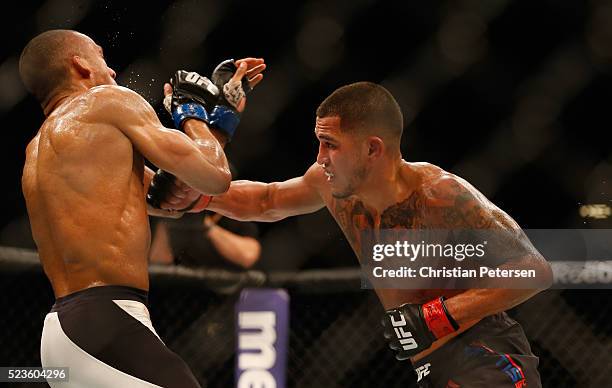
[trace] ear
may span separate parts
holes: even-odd
[[[79,75],[83,78],[89,78],[91,73],[90,66],[86,59],[82,57],[76,55],[72,57],[71,62],[72,66]]]
[[[368,137],[367,141],[368,153],[368,157],[374,159],[379,158],[384,152],[385,146],[383,141],[380,137],[373,136],[369,137]]]

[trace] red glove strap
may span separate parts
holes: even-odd
[[[422,305],[423,317],[429,329],[437,340],[456,331],[458,327],[452,324],[449,316],[447,313],[443,303],[443,298],[439,298]]]

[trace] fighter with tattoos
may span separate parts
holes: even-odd
[[[504,231],[514,239],[513,243],[526,247],[525,256],[509,259],[502,263],[503,268],[535,269],[543,286],[536,289],[480,288],[463,290],[451,289],[436,289],[380,288],[375,290],[385,310],[385,335],[399,360],[410,358],[416,371],[419,386],[452,387],[466,386],[473,387],[537,387],[541,385],[537,368],[538,358],[532,354],[529,344],[519,324],[507,316],[504,311],[518,305],[548,286],[551,280],[550,267],[525,236],[516,222],[466,181],[431,164],[405,162],[400,152],[403,118],[399,105],[386,89],[374,83],[360,82],[339,88],[323,101],[316,111],[315,134],[320,143],[317,161],[300,177],[283,182],[267,183],[235,180],[227,193],[213,197],[202,196],[192,212],[206,208],[237,220],[274,221],[291,216],[309,213],[327,207],[345,234],[360,261],[365,260],[361,256],[364,232],[391,229],[486,229]],[[193,202],[200,194],[178,181],[161,206],[170,209],[180,209]]]

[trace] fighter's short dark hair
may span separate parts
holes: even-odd
[[[19,70],[21,78],[27,90],[35,96],[41,103],[50,97],[50,94],[68,78],[68,64],[66,60],[69,56],[70,51],[74,45],[69,41],[74,35],[74,31],[64,30],[51,30],[42,33],[33,38],[22,51],[19,62]]]
[[[339,117],[342,131],[359,130],[374,130],[379,129],[396,138],[401,138],[403,127],[403,118],[401,110],[397,102],[389,91],[380,85],[370,82],[358,82],[338,88],[319,105],[316,113],[319,118],[335,116]]]

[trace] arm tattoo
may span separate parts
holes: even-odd
[[[492,227],[496,218],[495,215],[484,198],[480,198],[468,188],[454,181],[447,185],[443,194],[445,205],[440,208],[442,221],[440,227],[449,229],[454,228],[488,229]]]
[[[483,197],[468,187],[453,179],[449,180],[431,187],[422,187],[414,191],[406,198],[399,202],[388,207],[380,214],[374,209],[369,207],[357,198],[350,198],[339,200],[333,199],[330,208],[336,220],[344,232],[355,252],[359,252],[364,243],[363,238],[370,239],[379,237],[379,230],[386,229],[406,230],[411,229],[486,229],[512,225],[513,221],[504,213],[498,210]]]
[[[466,227],[478,229],[487,229],[491,227],[493,223],[493,219],[488,209],[486,209],[480,201],[471,193],[465,191],[457,194],[454,201],[454,204],[448,207],[444,211],[444,218],[447,223],[447,227]]]

